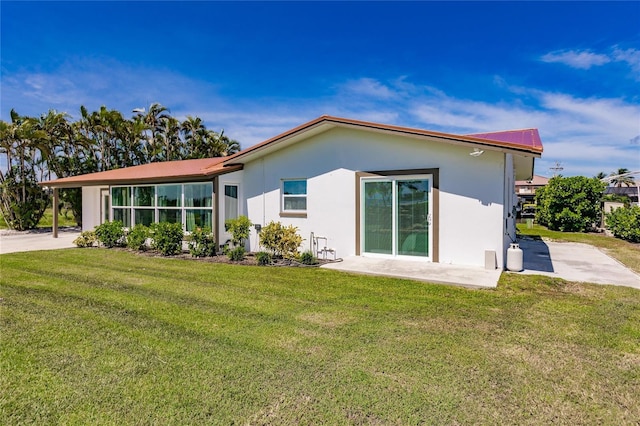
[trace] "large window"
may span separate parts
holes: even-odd
[[[211,184],[206,183],[204,184],[184,184],[184,200],[186,219],[186,231],[190,232],[197,228],[209,227],[212,230],[212,211],[213,201]]]
[[[213,184],[209,183],[201,183],[177,184],[111,187],[111,214],[112,220],[121,220],[126,228],[141,224],[147,226],[155,222],[163,222],[180,223],[186,231],[190,232],[199,227],[206,227],[213,228]]]
[[[305,212],[307,209],[307,183],[306,179],[288,179],[282,181],[282,210],[285,212]]]

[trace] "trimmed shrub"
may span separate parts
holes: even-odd
[[[94,231],[83,231],[73,242],[77,247],[82,248],[92,247],[97,240],[96,235]]]
[[[136,224],[128,233],[126,238],[127,242],[127,247],[133,250],[137,250],[142,251],[146,250],[148,247],[146,243],[148,238],[150,237],[150,229],[142,224]]]
[[[107,248],[111,248],[117,246],[121,246],[125,241],[125,234],[122,221],[114,221],[112,222],[105,222],[95,227],[95,233],[98,241]]]
[[[228,256],[231,261],[240,261],[244,260],[245,254],[245,249],[242,245],[228,251]]]
[[[261,251],[257,253],[256,254],[256,259],[259,266],[265,266],[271,264],[272,260],[271,254],[267,252]]]
[[[252,225],[251,221],[245,216],[239,216],[238,218],[234,219],[227,220],[225,223],[226,230],[232,235],[232,242],[234,246],[238,246],[243,245],[244,241],[249,238],[250,232],[250,228]]]
[[[640,242],[640,206],[633,206],[631,207],[621,207],[614,210],[606,215],[606,224],[609,230],[613,233],[615,237],[635,243]]]
[[[206,227],[204,228],[198,228],[191,233],[188,245],[190,253],[193,257],[208,257],[216,255],[216,249],[214,236],[210,228]]]
[[[184,235],[182,227],[180,223],[174,223],[163,222],[159,223],[154,223],[151,228],[151,232],[153,240],[152,243],[152,248],[159,251],[164,256],[176,255],[182,252],[182,242]]]
[[[272,222],[262,228],[259,235],[261,245],[275,256],[292,259],[297,258],[298,249],[302,242],[302,237],[296,233],[298,228],[292,225],[288,226],[284,226],[279,222]]]
[[[306,265],[314,265],[318,263],[317,259],[311,251],[306,251],[300,254],[300,262]]]

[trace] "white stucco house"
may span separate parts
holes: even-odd
[[[322,116],[229,157],[157,163],[55,180],[42,184],[54,188],[83,187],[83,229],[88,230],[107,220],[122,220],[126,226],[157,221],[180,221],[187,232],[198,226],[212,226],[220,245],[228,238],[224,228],[225,220],[245,214],[258,228],[274,221],[295,225],[305,240],[302,249],[311,249],[312,235],[325,237],[327,244],[341,256],[368,256],[486,267],[489,258],[499,269],[505,266],[507,249],[515,236],[515,180],[532,179],[535,159],[541,156],[543,149],[537,129],[531,129],[469,135],[456,135],[328,116]],[[253,228],[247,249],[259,251],[257,231]]]

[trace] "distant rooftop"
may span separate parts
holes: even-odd
[[[543,186],[547,184],[549,180],[549,178],[537,175],[534,175],[532,180],[526,181],[517,181],[516,180],[515,185],[520,186],[530,185],[539,186]]]

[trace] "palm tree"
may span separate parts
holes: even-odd
[[[10,112],[11,123],[2,122],[0,126],[0,134],[1,138],[0,151],[6,155],[7,161],[7,171],[5,175],[0,169],[0,184],[4,187],[0,194],[0,209],[7,224],[14,229],[23,230],[35,226],[43,214],[46,207],[46,195],[36,182],[36,168],[41,167],[50,154],[49,146],[46,141],[46,133],[38,128],[38,122],[34,118],[19,115],[13,108]]]
[[[186,120],[182,122],[181,129],[181,133],[183,134],[185,145],[185,158],[206,158],[205,151],[206,141],[209,136],[206,128],[202,120],[198,117],[187,116]]]
[[[603,172],[599,172],[598,174],[594,176],[596,179],[601,180],[607,177],[606,173]]]
[[[613,186],[618,187],[622,187],[623,185],[628,187],[635,186],[635,180],[628,168],[620,168],[615,172],[613,172],[609,175],[612,177],[610,181]]]
[[[160,161],[170,161],[183,159],[184,149],[183,142],[180,137],[181,126],[179,121],[173,117],[169,117],[163,120],[164,130],[162,136],[161,134],[160,142],[162,142],[162,150],[159,157]]]
[[[162,147],[158,146],[158,141],[163,139],[165,128],[165,120],[171,118],[168,108],[158,103],[152,103],[146,113],[139,112],[136,117],[140,118],[149,132],[147,136],[147,142],[145,147],[145,151],[147,155],[147,161],[152,162],[157,160]]]
[[[220,142],[225,146],[221,154],[223,156],[228,156],[236,153],[240,151],[240,144],[237,140],[229,139],[224,133],[224,129],[222,129],[220,133],[219,138]]]
[[[94,146],[92,154],[98,171],[103,171],[123,166],[120,160],[124,142],[128,137],[128,133],[126,129],[125,120],[120,112],[116,110],[108,110],[105,106],[101,106],[100,111],[95,111],[89,114],[85,107],[81,105],[81,113],[82,117],[80,122],[81,136],[93,142]]]

